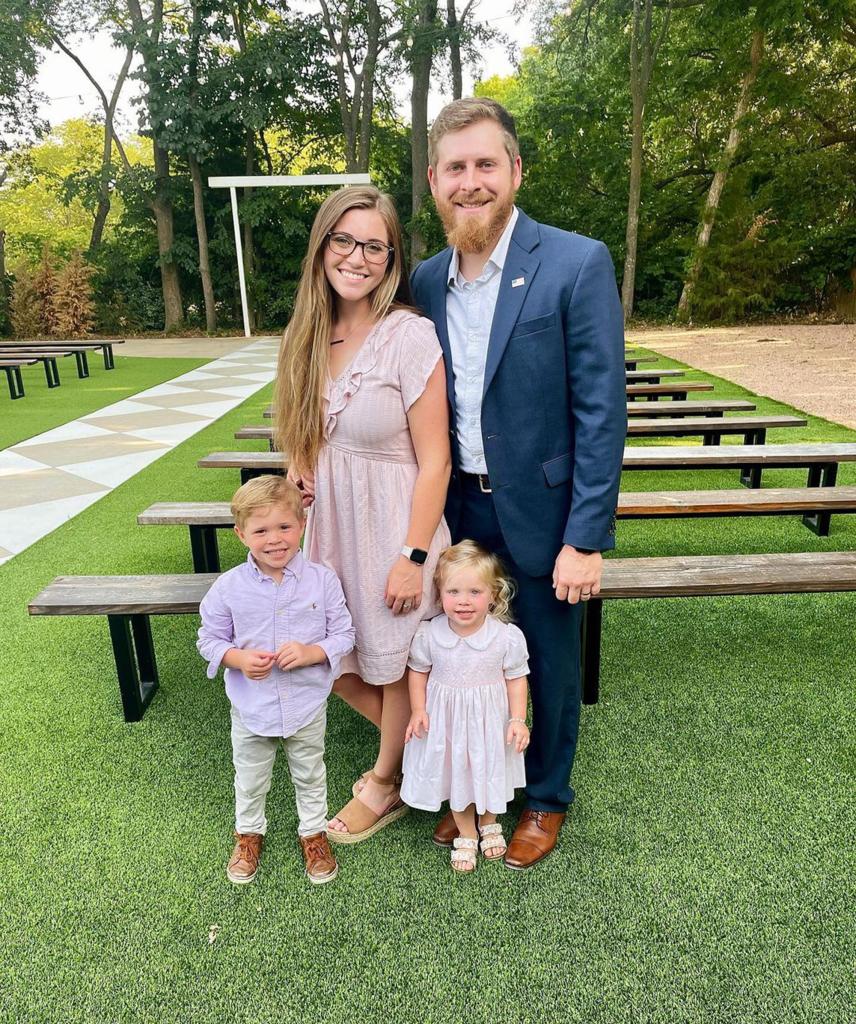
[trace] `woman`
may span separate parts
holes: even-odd
[[[442,515],[450,469],[446,388],[441,350],[432,324],[414,311],[403,263],[402,233],[392,200],[373,187],[349,187],[332,194],[321,206],[314,222],[291,321],[284,334],[277,376],[277,431],[279,447],[289,455],[289,475],[302,489],[310,509],[305,545],[309,558],[326,564],[339,574],[356,630],[356,646],[333,690],[380,729],[380,748],[374,767],[353,786],[354,797],[327,825],[330,840],[346,843],[360,842],[408,811],[399,793],[404,734],[410,714],[405,669],[410,643],[421,620],[438,613],[432,587],[434,565],[450,537]]]

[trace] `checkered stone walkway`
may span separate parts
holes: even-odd
[[[0,451],[0,565],[101,498],[105,494],[226,413],[274,379],[279,340],[272,338],[258,341],[170,381]]]

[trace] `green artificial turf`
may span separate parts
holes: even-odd
[[[140,724],[124,724],[104,618],[27,618],[24,604],[57,574],[190,572],[187,529],[135,526],[135,515],[154,500],[227,500],[238,472],[193,469],[200,455],[234,447],[233,430],[258,419],[270,393],[267,388],[0,569],[0,615],[3,620],[0,773],[3,861],[0,913],[0,1000],[4,1020],[41,1024],[107,1022],[287,1024],[306,1021],[506,1022],[843,1024],[852,1019],[853,691],[856,595],[622,601],[605,605],[602,701],[584,710],[574,780],[578,795],[555,854],[527,874],[483,862],[474,876],[456,877],[430,839],[434,816],[415,812],[362,845],[339,849],[340,875],[330,886],[310,887],[302,874],[290,780],[281,758],[267,806],[271,826],[258,879],[241,889],[226,882],[233,810],[227,703],[220,680],[208,681],[194,646],[197,618],[189,616],[153,620],[162,686]],[[619,555],[856,549],[856,517],[834,517],[831,537],[818,539],[791,516],[778,518],[619,523]],[[327,755],[331,812],[344,802],[355,777],[373,762],[374,731],[334,698],[330,703]],[[734,487],[736,473],[629,473],[628,489]],[[854,440],[854,433],[812,418],[809,428],[787,432],[787,440]],[[764,473],[766,486],[804,482],[801,472]],[[235,539],[220,533],[225,568],[241,557]],[[856,467],[847,466],[840,482],[856,484]],[[717,394],[746,394],[717,381]]]
[[[53,428],[120,401],[149,388],[172,379],[210,361],[205,359],[173,358],[151,358],[115,356],[115,370],[105,371],[100,352],[89,352],[90,377],[78,379],[74,357],[57,359],[62,386],[48,390],[42,365],[21,368],[26,396],[12,402],[5,381],[5,373],[0,374],[0,450]]]

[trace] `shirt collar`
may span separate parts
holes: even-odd
[[[481,276],[490,268],[501,273],[504,267],[511,239],[519,214],[518,208],[514,206],[510,217],[486,264]],[[459,255],[456,247],[453,252],[448,271],[447,284],[453,284],[457,281],[459,270]]]
[[[301,550],[298,550],[283,570],[284,574],[293,575],[299,583],[306,563]],[[272,578],[260,570],[252,555],[248,550],[247,558],[247,562],[253,575],[258,579],[262,581],[267,580],[272,580]]]
[[[469,636],[461,636],[452,629],[446,615],[442,614],[431,620],[431,631],[432,639],[445,649],[454,649],[460,642],[476,650],[485,651],[493,641],[500,627],[500,622],[489,614],[480,629]]]

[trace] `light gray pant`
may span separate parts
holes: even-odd
[[[280,743],[285,751],[294,788],[299,819],[298,833],[302,836],[312,835],[325,830],[327,818],[326,767],[324,761],[324,741],[326,725],[326,702],[311,721],[290,737],[260,736],[247,730],[235,708],[231,709],[231,735],[235,776],[236,815],[235,830],[240,833],[266,834],[268,824],[265,814],[266,797],[271,785],[274,763]]]

